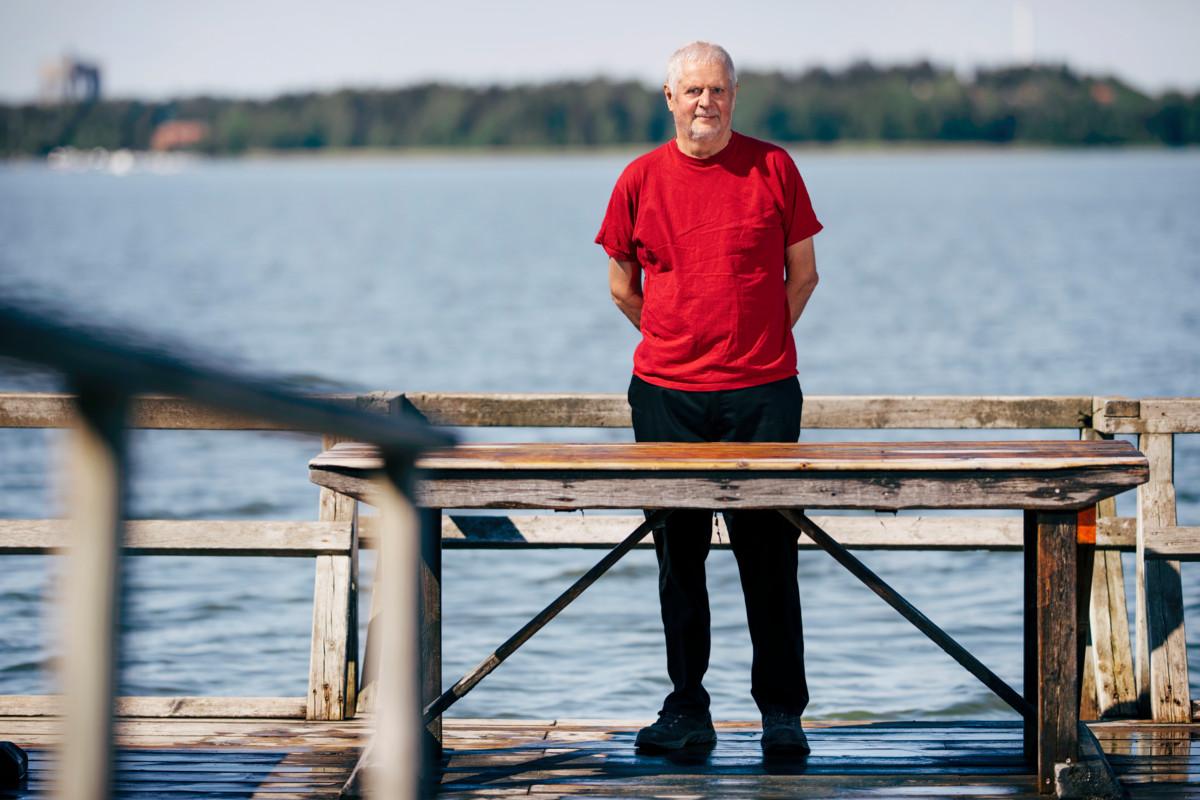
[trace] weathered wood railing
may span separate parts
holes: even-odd
[[[1099,507],[1094,530],[1096,549],[1089,614],[1093,639],[1085,658],[1083,715],[1095,718],[1138,714],[1166,722],[1191,719],[1178,560],[1200,557],[1200,529],[1176,527],[1172,463],[1174,434],[1200,432],[1200,398],[1148,399],[1053,397],[814,396],[805,399],[805,429],[1078,430],[1085,439],[1135,432],[1151,463],[1152,482],[1138,491],[1138,515],[1121,519],[1110,500]],[[357,666],[357,546],[374,547],[373,517],[357,521],[350,499],[322,489],[318,522],[290,523],[244,521],[188,523],[144,521],[131,526],[129,545],[143,552],[304,555],[317,559],[311,665],[308,698],[261,698],[252,706],[265,716],[299,715],[330,720],[352,715],[370,701],[374,674]],[[631,425],[625,398],[615,394],[465,394],[380,392],[358,396],[328,396],[335,403],[392,416],[415,410],[436,425],[470,427],[622,428]],[[864,549],[1020,550],[1024,541],[1019,517],[838,516],[813,518],[848,547]],[[444,547],[612,547],[629,529],[628,517],[551,515],[500,517],[446,516],[442,526]],[[143,397],[133,403],[132,426],[165,429],[280,429],[286,426],[210,411],[173,398]],[[0,394],[0,427],[64,427],[70,421],[68,396]],[[54,526],[40,521],[0,520],[0,553],[38,551],[54,547]],[[186,698],[170,706],[155,698],[128,698],[125,707],[180,716],[247,707],[246,698]],[[1136,645],[1131,648],[1120,552],[1137,552],[1139,610]],[[48,707],[45,698],[0,698],[0,709],[24,708],[35,714]]]
[[[205,405],[216,416],[263,420],[262,425],[376,442],[386,464],[379,485],[381,499],[381,562],[390,577],[384,588],[390,623],[382,633],[380,695],[390,712],[378,720],[373,739],[379,752],[389,754],[372,776],[374,797],[410,797],[420,792],[421,750],[419,705],[418,616],[414,601],[421,527],[412,496],[412,465],[420,450],[451,443],[452,439],[407,416],[387,418],[282,390],[266,382],[205,368],[148,348],[130,346],[101,333],[64,326],[46,317],[0,305],[0,355],[59,371],[77,392],[51,399],[55,427],[70,427],[67,494],[70,518],[68,523],[6,524],[2,539],[8,552],[33,552],[62,547],[68,556],[62,592],[65,632],[61,674],[64,701],[52,710],[65,716],[55,781],[56,796],[73,799],[110,797],[114,771],[114,712],[147,712],[154,703],[121,702],[114,697],[119,662],[124,552],[195,552],[195,525],[142,524],[126,539],[125,512],[128,478],[126,434],[130,413],[140,409],[134,393],[163,392]],[[338,538],[354,547],[354,533],[327,524],[302,551],[340,549]],[[259,549],[292,555],[298,548],[289,540],[281,548],[269,522],[259,528]],[[245,545],[228,540],[208,550],[244,553]],[[46,409],[39,398],[27,398],[34,408]],[[24,401],[18,397],[11,408],[21,409]]]

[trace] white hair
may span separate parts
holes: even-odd
[[[676,91],[685,66],[696,64],[719,64],[724,68],[731,85],[737,85],[736,71],[731,57],[723,47],[709,42],[696,41],[679,48],[670,58],[667,65],[667,85],[672,92]]]

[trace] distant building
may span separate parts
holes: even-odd
[[[158,125],[152,135],[150,145],[151,150],[160,151],[183,149],[202,142],[208,135],[209,129],[207,124],[199,121],[177,120],[169,120]]]
[[[39,77],[39,95],[43,103],[83,102],[88,103],[99,101],[101,95],[101,68],[96,64],[83,61],[72,56],[65,56],[60,59],[42,65]]]

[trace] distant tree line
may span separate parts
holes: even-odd
[[[660,92],[637,83],[599,79],[508,87],[475,87],[434,83],[389,90],[345,90],[328,93],[291,94],[264,101],[200,97],[159,102],[112,100],[89,104],[0,106],[0,155],[42,155],[59,146],[147,149],[158,126],[171,121],[200,122],[208,132],[192,149],[215,154],[236,154],[256,150],[301,150],[327,148],[486,147],[559,147],[616,145],[664,141],[674,132]],[[966,81],[952,70],[927,63],[888,67],[861,63],[838,72],[818,68],[794,75],[780,72],[741,74],[735,125],[742,132],[780,142],[972,142],[1068,145],[1145,144],[1182,145],[1200,143],[1200,93],[1148,95],[1115,78],[1083,76],[1064,66],[1037,66],[982,70]]]

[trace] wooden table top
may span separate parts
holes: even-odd
[[[471,444],[426,452],[418,461],[417,468],[437,475],[457,472],[587,471],[678,472],[701,471],[768,472],[914,471],[919,472],[972,471],[1045,471],[1128,467],[1131,471],[1148,470],[1147,459],[1126,441],[1038,441],[975,442],[971,441],[808,443],[533,443]],[[355,473],[380,469],[383,463],[375,447],[358,443],[341,443],[310,461],[311,469]]]

